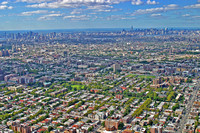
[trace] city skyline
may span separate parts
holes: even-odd
[[[0,13],[1,11],[0,20],[1,20],[0,29],[1,31],[6,30],[27,30],[60,29],[79,29],[102,28],[127,28],[133,26],[133,28],[162,28],[164,27],[199,28],[200,18],[198,14],[200,7],[200,0],[175,0],[177,1],[170,0],[166,1],[158,0],[59,0],[55,1],[51,0],[5,0],[0,3]]]

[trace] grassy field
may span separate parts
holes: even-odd
[[[84,88],[84,85],[74,85],[70,86],[73,88],[77,88],[79,90]]]
[[[146,75],[138,75],[138,78],[142,78],[149,79],[156,78],[156,76]]]
[[[138,75],[134,74],[130,74],[125,77],[132,78],[137,76],[139,78],[151,79],[156,78],[156,76],[146,75]]]
[[[130,74],[125,77],[127,77],[132,78],[138,76],[135,74]]]

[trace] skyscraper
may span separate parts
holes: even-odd
[[[113,64],[113,72],[116,72],[121,69],[120,64],[116,63],[117,64]]]

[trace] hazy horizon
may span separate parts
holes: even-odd
[[[125,30],[125,31],[129,31],[132,29],[127,27],[125,28],[86,28],[70,29],[30,29],[22,30],[24,29],[18,30],[0,30],[0,34],[1,32],[5,33],[4,32],[10,33],[8,32],[109,32],[116,31],[114,32]],[[200,27],[164,27],[156,28],[152,27],[154,28],[133,28],[133,30],[142,29],[140,30],[151,29],[164,29],[166,28],[170,30],[200,30]]]

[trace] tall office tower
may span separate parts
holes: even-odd
[[[121,69],[120,64],[116,63],[117,64],[113,64],[113,72],[116,72]]]
[[[133,31],[133,26],[131,26],[131,30],[129,31]]]
[[[15,52],[16,50],[15,45],[12,45],[12,52]]]

